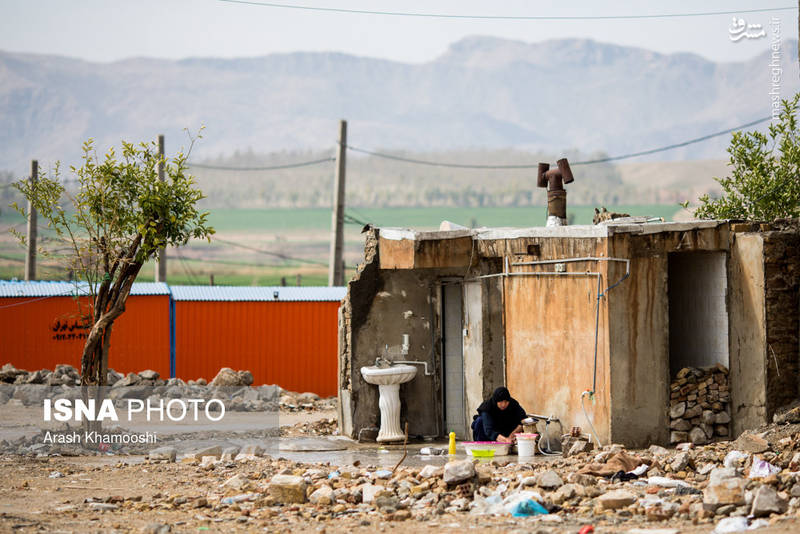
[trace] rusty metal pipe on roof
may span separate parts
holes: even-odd
[[[547,187],[548,191],[548,217],[553,216],[565,222],[567,217],[566,210],[566,201],[567,195],[563,186],[574,181],[574,177],[572,173],[567,158],[558,159],[556,169],[550,169],[549,163],[539,163],[537,177],[537,186],[542,188]]]

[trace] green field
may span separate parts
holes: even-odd
[[[211,211],[210,221],[216,230],[219,241],[196,242],[169,253],[168,280],[173,284],[209,284],[212,274],[217,285],[279,285],[284,277],[288,285],[295,285],[297,274],[301,275],[301,285],[326,285],[331,217],[330,209],[315,208],[311,209],[216,209]],[[346,225],[345,258],[350,277],[363,255],[362,221],[381,227],[400,227],[420,229],[437,229],[442,221],[446,220],[468,227],[521,227],[542,226],[545,221],[545,207],[502,207],[466,208],[443,207],[439,208],[350,208],[346,213],[357,221]],[[0,279],[22,278],[24,271],[24,251],[9,231],[11,226],[24,233],[24,220],[15,212],[7,209],[0,212]],[[611,211],[671,219],[680,207],[672,205],[609,206]],[[64,279],[67,272],[53,259],[40,258],[37,276],[41,279]],[[568,206],[568,213],[573,217],[572,224],[591,224],[595,208],[587,206]],[[147,282],[153,279],[153,265],[145,265],[139,279]],[[276,254],[297,258],[303,261],[287,259]],[[40,235],[48,233],[42,229]]]
[[[474,222],[476,227],[527,227],[545,225],[545,207],[489,207],[479,208],[457,207],[419,208],[346,208],[346,213],[359,220],[383,227],[402,227],[426,229],[437,229],[442,220],[446,220],[469,227]],[[251,209],[218,209],[211,212],[210,222],[219,232],[234,231],[319,230],[329,230],[331,223],[331,210],[320,208],[303,209],[277,209],[273,210]],[[664,218],[668,222],[681,207],[675,205],[608,206],[609,211]],[[568,213],[574,216],[573,224],[591,224],[594,213],[594,206],[568,206]]]

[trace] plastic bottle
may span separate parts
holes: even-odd
[[[449,436],[449,445],[448,454],[451,455],[455,455],[456,453],[456,437],[455,432],[450,431]]]

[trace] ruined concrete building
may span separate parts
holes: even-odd
[[[470,438],[469,427],[477,406],[495,387],[505,384],[528,412],[557,415],[566,433],[573,425],[588,430],[590,417],[600,441],[637,446],[668,443],[676,421],[693,421],[673,412],[682,398],[680,370],[686,367],[729,369],[726,384],[708,380],[688,392],[688,406],[719,401],[729,406],[729,432],[733,436],[770,420],[774,410],[798,397],[800,238],[796,221],[771,227],[716,221],[677,223],[645,223],[619,218],[604,225],[516,229],[466,229],[426,232],[389,228],[372,229],[368,234],[364,262],[349,285],[339,319],[339,423],[342,434],[354,437],[379,424],[378,391],[361,377],[360,367],[374,365],[377,357],[393,358],[391,348],[408,335],[408,350],[403,359],[424,362],[432,369],[430,376],[421,372],[400,387],[401,419],[408,422],[410,436],[443,436],[454,430],[460,439]]]

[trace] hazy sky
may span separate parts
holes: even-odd
[[[137,56],[172,58],[257,56],[276,52],[303,51],[336,51],[408,62],[425,62],[441,54],[449,44],[467,35],[488,35],[532,42],[561,37],[579,37],[642,47],[666,53],[689,51],[717,61],[738,61],[765,51],[767,39],[731,41],[729,36],[733,15],[627,20],[495,21],[405,17],[321,12],[231,3],[220,0],[0,0],[0,49],[8,51],[57,54],[95,61],[110,61]],[[584,16],[633,15],[758,9],[769,7],[793,7],[788,11],[739,15],[749,24],[762,24],[767,30],[771,16],[780,17],[783,37],[797,39],[797,2],[786,0],[643,1],[637,2],[582,0],[569,1],[539,0],[507,0],[503,2],[464,0],[419,1],[415,0],[282,0],[286,4],[317,7],[469,15],[514,16]]]

